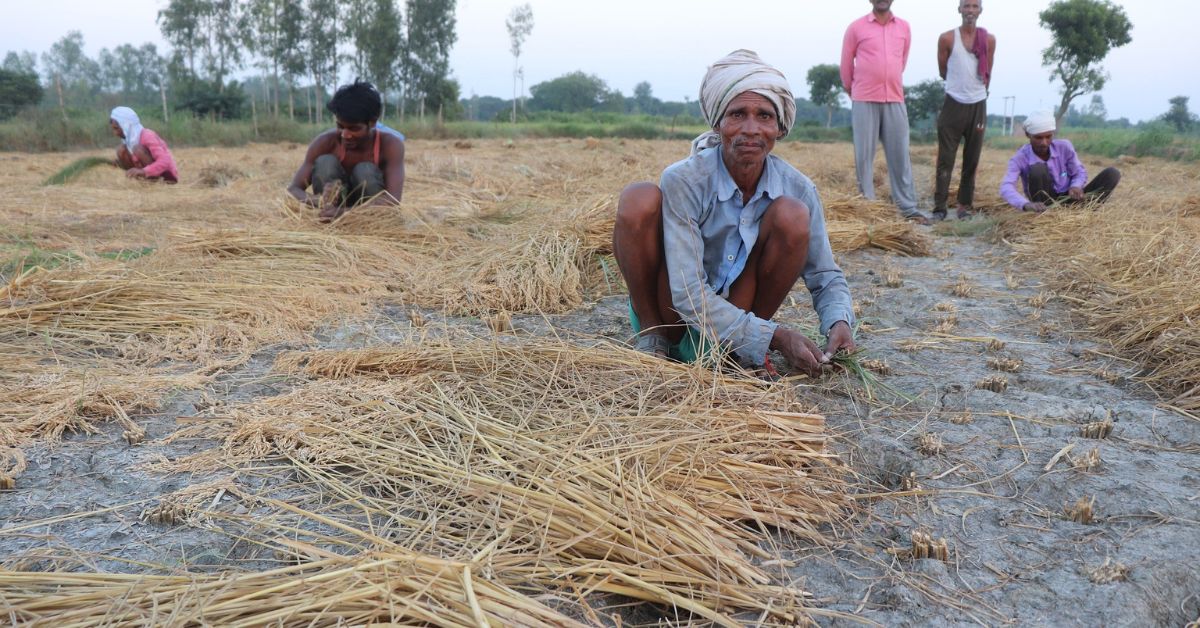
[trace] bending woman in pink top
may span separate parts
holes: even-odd
[[[156,180],[160,179],[170,183],[178,183],[178,173],[174,159],[163,139],[157,133],[142,126],[136,113],[130,107],[115,107],[110,114],[110,127],[114,135],[122,139],[123,143],[118,147],[115,165],[126,170],[126,177]]]

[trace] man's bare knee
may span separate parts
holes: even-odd
[[[777,199],[771,203],[764,216],[764,227],[770,230],[772,237],[781,236],[787,240],[798,242],[807,242],[810,234],[810,215],[809,208],[800,200],[785,196]]]
[[[618,200],[617,217],[618,224],[626,228],[635,228],[658,225],[660,221],[662,202],[662,193],[656,184],[645,182],[628,185],[622,192]]]

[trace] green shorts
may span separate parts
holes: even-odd
[[[683,363],[694,363],[702,356],[708,357],[712,352],[712,342],[704,342],[703,336],[697,328],[689,325],[686,329],[684,336],[680,341],[669,348],[668,357]],[[630,323],[634,334],[642,332],[640,322],[630,303],[628,305]]]

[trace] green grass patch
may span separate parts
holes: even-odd
[[[1189,162],[1200,160],[1200,136],[1193,134],[1179,134],[1163,123],[1154,123],[1138,128],[1119,129],[1115,128],[1096,129],[1092,128],[1067,128],[1060,131],[1058,137],[1070,140],[1078,152],[1086,154],[1114,158],[1122,156],[1143,157],[1156,157],[1168,160]],[[987,141],[990,147],[1015,151],[1029,141],[1023,136],[989,136]]]
[[[6,281],[30,268],[39,267],[46,269],[52,269],[85,261],[85,256],[77,252],[42,248],[24,238],[10,237],[8,242],[0,242],[0,281]],[[141,247],[141,248],[99,252],[95,256],[104,259],[120,261],[130,261],[154,253],[155,247]]]
[[[112,165],[112,160],[108,158],[91,156],[77,159],[53,175],[47,178],[42,184],[43,186],[60,185],[66,184],[77,177],[84,172],[101,165]]]
[[[997,219],[987,216],[977,215],[969,220],[946,220],[936,223],[933,228],[933,232],[937,235],[952,237],[974,237],[992,231],[998,223]]]

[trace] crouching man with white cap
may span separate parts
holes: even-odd
[[[1089,184],[1086,171],[1071,143],[1064,139],[1055,139],[1056,121],[1051,112],[1039,112],[1030,115],[1023,124],[1030,143],[1020,148],[1010,160],[1006,174],[1000,186],[1000,194],[1011,206],[1024,211],[1044,212],[1050,204],[1077,202],[1093,199],[1103,203],[1120,183],[1121,173],[1115,168],[1110,167],[1100,172]],[[1018,178],[1022,183],[1022,189],[1017,188]]]
[[[771,369],[768,352],[776,349],[794,367],[816,376],[839,350],[854,351],[853,312],[847,281],[833,258],[820,200],[811,180],[771,152],[777,140],[787,135],[795,120],[795,102],[785,77],[751,51],[738,50],[710,66],[701,87],[700,104],[712,130],[693,141],[692,156],[665,169],[658,186],[644,182],[627,187],[619,199],[613,249],[629,290],[631,317],[639,351],[691,362],[718,344],[732,351],[744,367]],[[771,321],[800,276],[809,290],[827,342],[823,349],[799,331]]]

